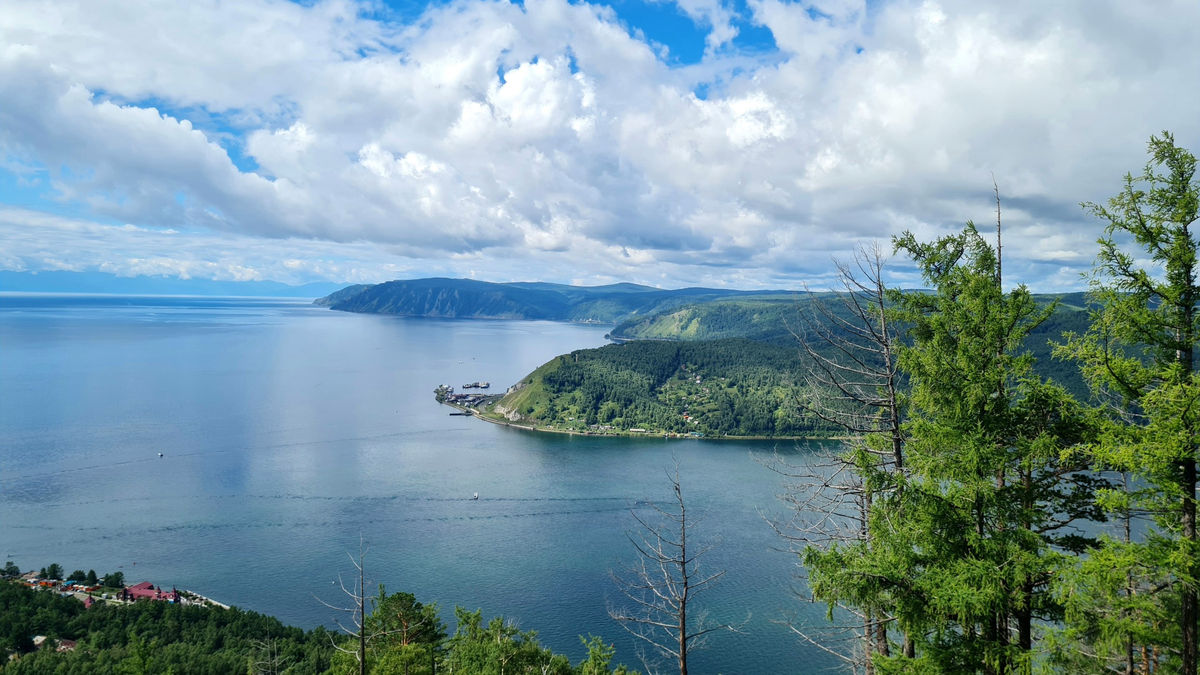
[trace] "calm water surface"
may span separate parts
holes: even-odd
[[[292,301],[230,299],[21,296],[0,296],[0,554],[27,570],[58,562],[68,569],[124,570],[127,580],[177,585],[305,627],[332,625],[334,615],[315,598],[338,603],[333,580],[353,570],[346,556],[366,540],[368,579],[440,604],[451,628],[455,604],[512,618],[554,649],[581,659],[580,634],[598,634],[617,644],[619,660],[640,667],[634,642],[607,615],[606,606],[619,600],[609,572],[636,561],[626,535],[634,526],[631,508],[650,516],[648,504],[671,499],[665,472],[678,457],[685,494],[702,520],[696,535],[716,544],[704,565],[728,573],[702,600],[715,619],[747,623],[741,635],[718,635],[691,663],[696,672],[755,673],[813,672],[834,665],[819,651],[801,644],[778,621],[792,614],[818,623],[825,612],[795,597],[795,557],[784,553],[762,514],[779,513],[780,478],[759,463],[776,444],[588,438],[526,433],[456,416],[432,400],[434,386],[485,380],[504,388],[560,352],[603,344],[605,328],[543,322],[443,321],[339,313]],[[801,462],[808,451],[782,443],[778,449]]]

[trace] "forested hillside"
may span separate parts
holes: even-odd
[[[641,429],[647,432],[719,436],[823,436],[836,429],[801,410],[800,402],[808,363],[797,341],[816,317],[808,303],[829,301],[827,294],[791,299],[720,300],[666,311],[620,326],[613,332],[642,339],[558,356],[526,377],[491,410],[492,417],[520,424],[565,431],[601,433]],[[1035,360],[1037,373],[1058,382],[1082,399],[1089,396],[1077,365],[1052,358],[1053,344],[1063,341],[1063,332],[1085,332],[1088,314],[1082,294],[1038,297],[1036,302],[1044,308],[1055,302],[1055,311],[1024,339],[1024,348]],[[827,343],[813,341],[814,349],[833,358],[840,358]]]
[[[813,299],[805,294],[795,294],[788,296],[737,300],[723,299],[701,304],[693,304],[624,320],[609,333],[612,338],[622,340],[647,339],[708,340],[737,337],[779,344],[789,343],[794,340],[793,331],[798,330],[801,318],[807,311],[807,305]]]
[[[668,341],[642,341],[577,351],[555,358],[532,373],[494,406],[491,415],[524,424],[581,432],[625,431],[635,429],[666,433],[714,436],[785,436],[808,435],[829,429],[802,414],[796,404],[796,387],[802,380],[796,348],[739,339],[690,342]]]
[[[779,292],[742,291],[704,288],[660,289],[632,284],[617,284],[589,287],[547,283],[525,282],[499,284],[466,279],[431,278],[393,281],[380,284],[351,286],[319,299],[314,303],[340,311],[445,318],[525,319],[604,323],[614,323],[633,316],[655,313],[689,303],[700,303],[727,297],[751,297],[770,296]]]
[[[627,320],[616,326],[609,335],[616,340],[684,340],[689,341],[743,338],[798,349],[798,341],[815,321],[829,321],[814,310],[813,303],[824,303],[830,310],[846,319],[844,308],[829,292],[745,299],[723,299],[687,305]],[[1088,393],[1077,366],[1052,356],[1053,344],[1061,342],[1064,332],[1082,333],[1088,328],[1088,304],[1083,293],[1033,295],[1039,306],[1055,305],[1055,312],[1025,339],[1024,346],[1036,360],[1037,372],[1060,383],[1077,396],[1087,399]],[[814,342],[814,347],[820,350],[827,346]]]
[[[701,303],[693,303],[624,320],[615,326],[609,335],[616,340],[654,339],[707,340],[738,337],[780,344],[793,343],[813,314],[811,303],[822,301],[837,311],[841,309],[831,292],[786,294],[748,298],[723,298]],[[1056,311],[1051,320],[1039,328],[1035,335],[1053,340],[1064,330],[1081,330],[1087,327],[1087,301],[1083,293],[1033,295],[1034,299],[1043,306],[1056,302]],[[1030,348],[1036,351],[1040,346],[1031,341]]]
[[[284,625],[275,618],[237,609],[225,610],[148,601],[125,605],[98,604],[86,609],[81,601],[46,590],[34,590],[17,583],[0,582],[0,649],[19,656],[14,661],[0,660],[0,673],[188,672],[192,673],[247,672],[253,664],[272,656],[277,663],[286,664],[292,674],[328,672],[334,650],[326,630],[305,631]],[[38,635],[47,637],[48,646],[36,650],[32,641]],[[62,646],[61,640],[76,641],[72,650]]]
[[[320,628],[308,631],[284,625],[275,618],[249,611],[144,601],[128,604],[96,604],[87,609],[79,600],[48,590],[35,590],[14,582],[0,582],[0,656],[0,672],[7,674],[76,673],[284,673],[292,674],[359,673],[355,638]],[[613,649],[598,638],[583,640],[589,654],[578,665],[540,645],[535,632],[519,630],[499,616],[485,622],[480,611],[455,610],[456,628],[452,635],[439,617],[436,605],[425,605],[406,593],[388,593],[381,586],[378,595],[367,599],[365,629],[371,637],[366,652],[366,672],[430,675],[435,672],[482,673],[541,673],[559,675],[621,675],[629,672],[622,666],[610,671]],[[32,643],[35,636],[46,638],[39,649]]]

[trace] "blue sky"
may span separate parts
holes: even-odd
[[[925,238],[956,229],[966,220],[992,221],[992,175],[1004,198],[1006,276],[1042,291],[1079,289],[1101,227],[1077,205],[1111,196],[1126,172],[1141,169],[1148,136],[1169,128],[1183,145],[1200,150],[1200,95],[1192,85],[1200,73],[1189,30],[1200,23],[1200,4],[1180,0],[1155,7],[1098,0],[991,4],[953,0],[885,1],[711,0],[572,2],[566,0],[407,2],[245,0],[235,3],[27,1],[0,8],[0,272],[62,271],[196,280],[360,283],[428,276],[595,284],[628,281],[666,287],[690,285],[785,288],[828,283],[835,259],[909,229]],[[915,283],[911,268],[899,259],[890,268],[895,283]]]

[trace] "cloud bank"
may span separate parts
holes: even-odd
[[[1041,290],[1076,288],[1093,257],[1099,226],[1077,206],[1115,193],[1125,172],[1140,169],[1148,136],[1169,128],[1185,146],[1200,150],[1200,53],[1190,47],[1190,28],[1200,24],[1200,5],[1182,0],[1149,7],[1096,0],[1006,3],[1002,8],[955,0],[883,3],[681,0],[674,7],[705,34],[702,60],[671,64],[637,26],[606,5],[551,0],[450,2],[405,21],[382,6],[339,0],[303,5],[280,1],[95,3],[58,1],[8,3],[0,12],[0,198],[0,267],[7,269],[84,269],[211,278],[362,282],[432,274],[590,283],[625,280],[661,285],[793,286],[829,275],[830,258],[909,228],[924,237],[993,218],[992,176],[1004,198],[1006,274]],[[736,37],[750,28],[768,32],[769,48],[743,46]]]

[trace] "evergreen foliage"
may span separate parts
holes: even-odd
[[[1042,649],[1038,627],[1063,617],[1050,586],[1066,552],[1088,544],[1071,525],[1099,516],[1091,496],[1101,479],[1082,471],[1085,465],[1061,461],[1062,450],[1093,437],[1094,421],[1062,388],[1035,376],[1027,338],[1055,309],[1038,303],[1024,287],[1002,291],[998,255],[969,222],[962,233],[923,244],[907,233],[896,242],[919,265],[933,293],[892,293],[894,319],[909,326],[910,343],[899,348],[899,365],[908,378],[903,471],[888,470],[864,455],[857,465],[873,498],[868,519],[869,539],[805,552],[812,592],[818,599],[894,619],[894,636],[903,638],[903,649],[879,649],[872,664],[876,672],[1018,672],[1032,669]]]
[[[99,603],[87,610],[79,600],[50,591],[36,591],[19,584],[0,583],[0,636],[6,639],[5,648],[28,653],[0,668],[5,673],[185,672],[204,673],[245,672],[263,641],[273,642],[292,673],[320,673],[328,669],[331,650],[328,633],[322,629],[307,632],[284,625],[274,618],[237,609],[222,610],[149,601],[125,605]],[[33,652],[31,638],[35,635],[79,641],[74,651],[57,652],[51,647]]]
[[[1200,387],[1195,352],[1200,330],[1198,263],[1200,247],[1192,230],[1200,208],[1200,182],[1196,178],[1196,158],[1166,133],[1149,141],[1149,162],[1140,176],[1127,175],[1123,190],[1105,205],[1084,205],[1106,225],[1091,286],[1097,306],[1088,332],[1071,336],[1060,352],[1077,360],[1109,415],[1104,435],[1085,449],[1097,468],[1121,472],[1132,478],[1123,489],[1100,492],[1101,503],[1125,522],[1142,514],[1152,522],[1142,536],[1105,537],[1100,549],[1078,565],[1062,592],[1071,613],[1067,633],[1097,655],[1096,669],[1110,662],[1129,669],[1168,668],[1193,675],[1197,672],[1200,566],[1196,527],[1196,468],[1200,453]],[[1133,244],[1140,250],[1132,253],[1122,248]]]
[[[1200,457],[1200,385],[1194,351],[1200,333],[1198,265],[1200,246],[1191,230],[1200,210],[1195,158],[1166,133],[1150,140],[1150,163],[1106,206],[1084,205],[1106,223],[1092,284],[1089,327],[1069,334],[1057,354],[1073,358],[1091,387],[1093,407],[1086,407],[1037,372],[1029,338],[1061,314],[1036,302],[1023,287],[1003,291],[998,243],[993,250],[970,222],[961,234],[925,243],[906,233],[895,244],[918,264],[933,293],[892,293],[894,318],[908,325],[909,341],[900,351],[900,365],[907,377],[904,470],[887,472],[860,452],[854,462],[865,494],[874,496],[864,538],[841,545],[804,551],[813,593],[820,600],[870,616],[890,616],[889,640],[903,640],[904,648],[877,651],[869,667],[876,672],[1178,672],[1197,673],[1198,592],[1200,567],[1196,528],[1196,464]],[[1105,523],[1111,517],[1123,532],[1116,537]]]

